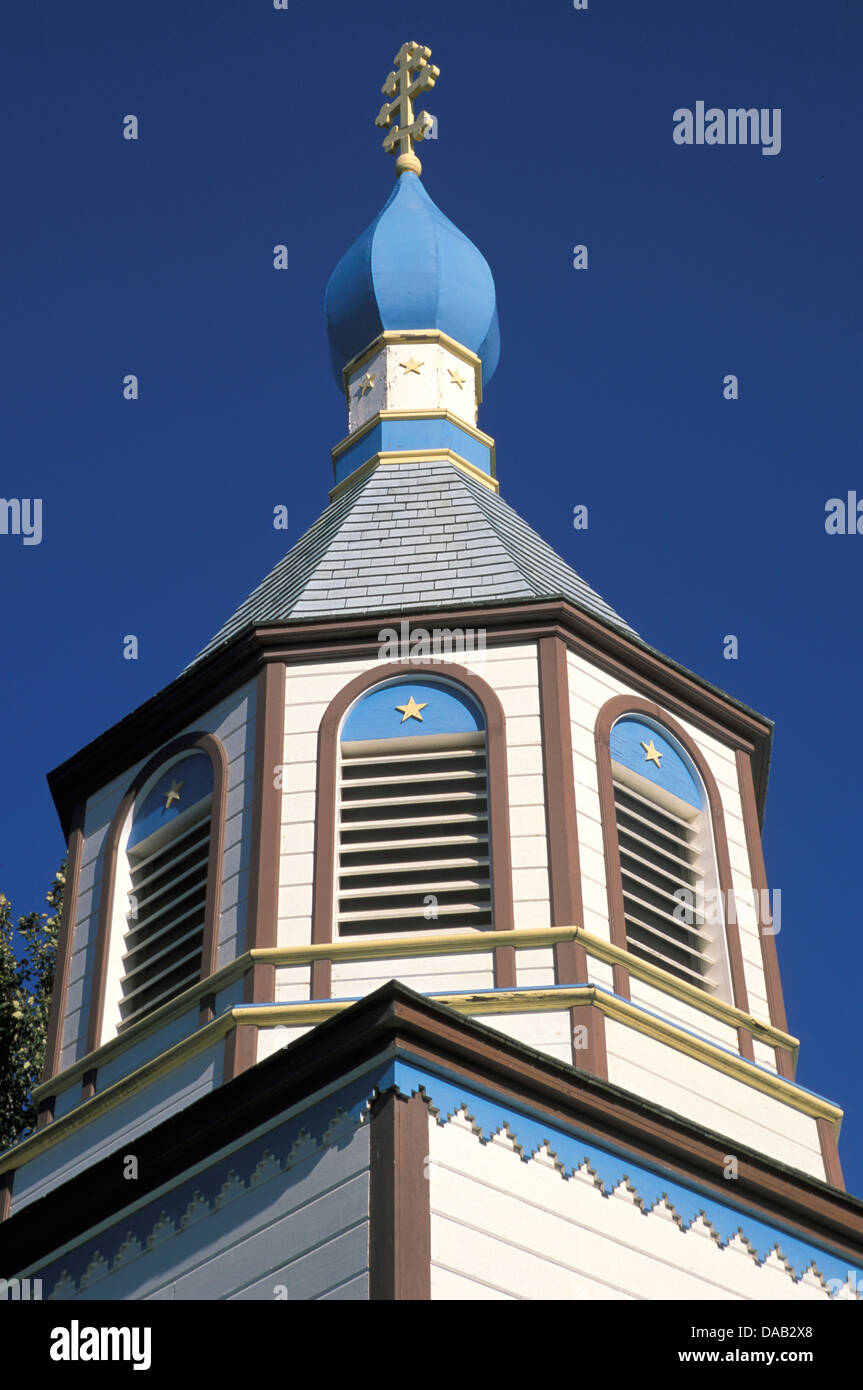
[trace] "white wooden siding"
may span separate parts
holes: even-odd
[[[565,1178],[545,1154],[525,1162],[503,1136],[483,1144],[458,1115],[442,1127],[431,1120],[429,1146],[433,1299],[539,1299],[544,1300],[715,1299],[804,1300],[829,1296],[813,1282],[797,1282],[774,1256],[761,1265],[733,1243],[722,1250],[702,1221],[684,1231],[665,1208],[653,1208],[647,1215],[624,1187],[606,1198],[586,1174]]]
[[[729,1145],[736,1141],[822,1180],[826,1179],[815,1119],[701,1062],[633,1030],[614,1020],[606,1020],[608,1079],[631,1092],[728,1138]]]

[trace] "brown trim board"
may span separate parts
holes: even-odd
[[[430,1182],[427,1168],[430,1112],[427,1100],[420,1093],[408,1098],[391,1089],[372,1102],[370,1126],[369,1298],[373,1301],[428,1301],[431,1296],[431,1243]]]
[[[267,661],[302,662],[318,659],[374,658],[379,646],[379,630],[386,613],[374,617],[317,621],[246,628],[209,657],[185,671],[174,682],[54,770],[47,778],[66,834],[70,833],[73,803],[88,796],[199,717],[220,700],[254,678]],[[417,625],[437,626],[445,615],[451,626],[483,627],[489,645],[535,640],[542,635],[559,635],[575,651],[706,730],[751,753],[759,806],[765,795],[772,726],[769,721],[643,643],[560,599],[441,609],[410,615]]]
[[[278,944],[277,929],[280,843],[281,835],[281,778],[277,786],[276,776],[284,761],[284,740],[286,673],[283,663],[273,662],[264,667],[257,681],[255,751],[249,882],[245,949],[273,947]]]
[[[567,648],[561,636],[541,637],[538,643],[539,681],[549,874],[550,925],[583,925],[584,920],[571,731],[571,715]],[[570,1029],[573,1065],[604,1078],[608,1076],[604,1014],[596,1008],[570,1009]],[[587,953],[577,941],[554,945],[555,982],[559,984],[586,983],[590,977]]]

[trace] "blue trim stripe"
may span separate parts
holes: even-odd
[[[459,455],[485,473],[491,475],[491,449],[451,419],[437,418],[409,418],[380,421],[336,458],[336,483],[342,481],[377,453],[393,451],[408,451],[420,454],[425,450],[448,449]]]

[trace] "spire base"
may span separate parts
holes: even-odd
[[[402,153],[396,158],[395,165],[395,173],[397,177],[406,172],[412,172],[419,176],[422,172],[422,164],[418,157],[412,153]]]

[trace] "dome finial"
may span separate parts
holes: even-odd
[[[422,171],[421,162],[414,152],[413,143],[424,139],[433,128],[433,118],[424,110],[414,117],[413,99],[421,93],[434,87],[440,69],[427,62],[432,50],[414,42],[404,42],[395,58],[396,70],[390,72],[382,88],[382,93],[390,99],[382,107],[374,123],[379,127],[390,128],[382,143],[387,154],[399,150],[395,165],[396,176],[408,171],[420,175]],[[401,124],[391,125],[397,115]]]

